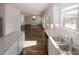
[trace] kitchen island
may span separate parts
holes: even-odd
[[[23,32],[19,32],[15,31],[16,32],[10,32],[12,33],[8,34],[7,35],[0,38],[0,55],[19,55],[23,47],[24,36]]]

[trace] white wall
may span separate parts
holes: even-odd
[[[46,22],[48,22],[46,18],[49,17],[49,22],[50,22],[50,24],[57,24],[60,25],[60,20],[61,19],[60,16],[61,15],[60,12],[61,10],[60,10],[60,5],[55,3],[50,5],[46,10],[42,16],[42,26],[45,27],[47,26],[48,29],[51,25],[48,26],[46,25],[47,24]],[[46,20],[44,21],[44,19]],[[45,23],[46,23],[46,24]],[[44,24],[45,24],[45,25]]]
[[[26,24],[24,20],[24,15],[21,15],[21,25],[25,25]]]
[[[7,34],[14,31],[21,31],[21,16],[20,11],[13,7],[14,6],[6,5],[5,8],[5,34]]]
[[[52,9],[52,4],[49,6],[48,7],[44,12],[41,17],[42,19],[42,26],[45,28],[49,28],[50,26],[51,25],[47,26],[48,22],[51,23],[53,23],[53,17],[51,16],[53,16],[52,12],[53,14]],[[47,22],[47,16],[49,18]]]
[[[35,20],[32,20],[32,16],[25,16],[24,21],[25,23],[23,24],[26,24],[37,25],[41,23],[41,18],[38,16],[37,15]]]
[[[3,18],[3,23],[4,27],[3,25],[4,35],[14,31],[21,31],[21,15],[19,10],[14,7],[7,4],[1,4],[1,15]]]
[[[61,16],[60,12],[61,10],[60,9],[60,5],[58,4],[53,4],[52,7],[53,14],[52,12],[53,16],[53,24],[60,24],[60,14]]]

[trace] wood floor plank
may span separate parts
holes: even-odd
[[[30,26],[26,26],[28,25],[24,26],[25,35],[26,39],[26,41],[30,41],[28,40],[33,41],[35,41],[33,40],[37,41],[37,45],[29,47],[26,47],[23,49],[21,54],[24,55],[48,55],[48,48],[47,50],[48,46],[47,48],[48,44],[48,43],[46,35],[44,31],[41,27],[40,25],[34,27],[34,28]]]

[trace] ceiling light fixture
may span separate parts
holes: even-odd
[[[32,18],[36,18],[36,16],[32,16]]]

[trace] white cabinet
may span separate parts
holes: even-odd
[[[24,46],[25,35],[23,34],[19,40],[19,54],[20,54]]]
[[[51,40],[49,38],[48,40],[48,55],[58,55],[58,53]]]
[[[19,53],[19,49],[18,48],[19,42],[17,41],[3,54],[5,55],[18,55]]]
[[[4,54],[5,55],[19,55],[21,52],[24,46],[24,42],[25,38],[24,32],[20,38],[19,36],[19,39],[15,41],[15,43],[10,47],[8,49]]]

